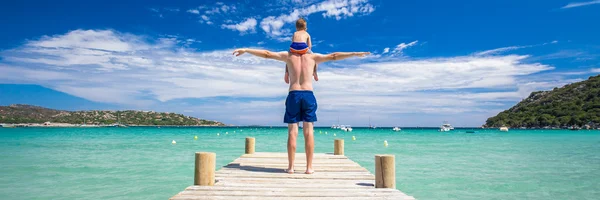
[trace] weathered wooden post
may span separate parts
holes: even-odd
[[[375,174],[376,178],[375,185],[376,188],[396,188],[395,183],[396,183],[395,178],[395,156],[393,155],[375,155],[375,166],[376,164]]]
[[[211,152],[196,152],[195,157],[195,166],[194,185],[209,186],[213,186],[215,182],[215,178],[216,154]]]
[[[255,138],[251,137],[247,137],[245,141],[245,154],[253,154],[255,151]]]
[[[344,155],[344,140],[342,139],[335,139],[334,142],[334,155]]]

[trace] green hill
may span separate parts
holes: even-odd
[[[78,124],[84,124],[112,124],[117,123],[131,125],[181,125],[198,126],[202,125],[213,126],[225,126],[220,122],[201,119],[196,118],[174,113],[147,111],[135,111],[131,110],[121,111],[103,111],[99,110],[85,111],[66,111],[50,109],[36,106],[16,104],[8,106],[0,106],[0,123],[42,123],[46,122]]]
[[[529,97],[523,100],[511,108],[500,113],[496,116],[487,119],[485,126],[492,127],[497,127],[505,125],[512,127],[543,127],[547,126],[554,127],[583,126],[588,125],[595,128],[600,126],[600,75],[591,77],[585,81],[569,84],[559,88],[555,88],[551,91],[540,91],[531,93]]]

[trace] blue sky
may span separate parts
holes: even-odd
[[[294,27],[293,23],[299,16],[307,18],[309,32],[313,39],[313,52],[326,53],[341,51],[370,51],[370,57],[320,64],[320,81],[314,84],[319,106],[317,126],[329,126],[338,121],[356,126],[367,126],[369,118],[378,126],[437,126],[446,119],[456,126],[480,126],[489,117],[510,107],[536,90],[544,90],[585,79],[600,73],[600,25],[600,1],[438,1],[332,0],[320,1],[274,0],[270,1],[70,1],[21,1],[3,2],[0,8],[0,85],[0,105],[24,103],[69,110],[94,109],[126,109],[168,111],[240,125],[281,125],[287,86],[283,80],[284,64],[248,56],[235,58],[230,54],[234,48],[249,47],[280,51],[286,50]]]

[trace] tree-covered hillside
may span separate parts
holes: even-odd
[[[559,88],[555,88],[551,91],[542,91],[534,92],[527,98],[523,100],[513,107],[500,113],[496,116],[489,118],[486,123],[486,126],[491,127],[507,126],[514,127],[540,127],[549,126],[554,127],[577,126],[581,127],[587,125],[597,128],[600,124],[600,75],[591,77],[585,81],[569,84]]]
[[[135,111],[131,110],[121,111],[101,111],[97,110],[89,111],[66,111],[50,109],[36,106],[15,104],[17,105],[0,106],[0,123],[42,123],[46,122],[80,124],[111,124],[116,123],[132,125],[206,125],[223,126],[224,124],[220,122],[205,120],[174,113],[147,111]]]

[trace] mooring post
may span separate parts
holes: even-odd
[[[334,142],[334,155],[344,155],[344,140],[342,139],[335,139]]]
[[[247,137],[245,141],[245,154],[253,154],[255,151],[255,138],[251,137]]]
[[[216,154],[211,152],[196,152],[195,157],[195,166],[194,185],[209,186],[214,186],[215,180]]]
[[[395,178],[395,156],[393,155],[375,155],[375,174],[376,178],[375,185],[376,188],[396,188],[395,183],[396,183]]]

